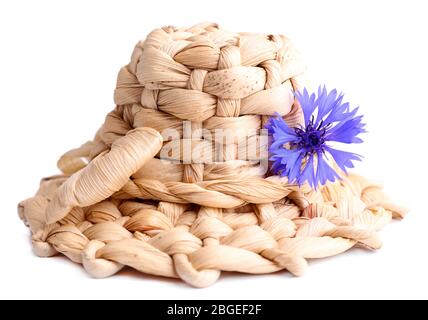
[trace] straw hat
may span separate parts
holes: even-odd
[[[97,278],[112,276],[126,266],[154,275],[179,278],[196,287],[204,287],[216,282],[222,270],[257,274],[274,272],[285,269],[297,276],[304,274],[308,259],[321,258],[339,254],[357,245],[376,250],[381,244],[376,232],[393,218],[402,218],[407,210],[393,204],[384,194],[380,186],[356,175],[350,175],[315,189],[306,184],[289,183],[288,178],[275,175],[268,160],[269,139],[263,129],[270,117],[278,113],[291,127],[303,122],[303,114],[294,92],[301,89],[300,80],[305,68],[288,38],[280,35],[264,35],[228,32],[213,24],[201,24],[187,29],[168,27],[157,29],[136,45],[129,64],[120,70],[114,97],[116,108],[107,115],[105,121],[92,140],[64,154],[57,163],[63,174],[43,179],[35,196],[20,203],[18,209],[20,217],[31,230],[33,248],[36,255],[46,257],[61,253],[83,266],[90,275]]]

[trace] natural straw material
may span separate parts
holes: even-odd
[[[267,160],[266,145],[259,133],[270,116],[277,112],[292,126],[301,122],[301,112],[292,92],[299,88],[299,80],[304,70],[298,55],[286,37],[274,35],[237,34],[225,31],[214,24],[201,24],[188,29],[170,27],[154,30],[145,41],[137,44],[129,64],[120,70],[115,93],[116,108],[109,114],[93,140],[64,154],[57,163],[63,174],[43,179],[36,196],[19,203],[19,215],[31,230],[34,253],[44,257],[61,253],[83,266],[95,278],[111,276],[127,265],[144,273],[167,277],[179,278],[196,287],[204,287],[216,282],[222,270],[257,274],[274,272],[285,269],[295,275],[303,275],[308,259],[327,257],[341,253],[357,245],[376,250],[381,244],[376,232],[393,218],[403,218],[406,210],[390,202],[379,186],[353,174],[317,190],[288,184],[286,179],[273,176],[258,164]],[[218,129],[226,130],[232,138],[225,143],[215,134]],[[260,147],[256,153],[247,152],[254,146]]]

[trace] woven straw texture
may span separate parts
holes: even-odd
[[[168,27],[154,30],[147,38],[136,45],[129,64],[120,70],[114,97],[116,108],[109,113],[94,139],[64,154],[57,163],[63,174],[43,179],[35,196],[21,202],[18,207],[20,217],[31,230],[33,250],[37,256],[46,257],[60,253],[83,266],[90,275],[97,278],[109,277],[127,266],[145,273],[166,277],[179,278],[195,287],[205,287],[215,283],[223,270],[257,274],[287,270],[298,277],[305,272],[308,260],[336,255],[356,246],[377,250],[381,244],[376,232],[393,218],[402,218],[407,210],[391,203],[380,186],[353,174],[317,190],[288,184],[286,180],[265,172],[259,164],[268,157],[266,152],[249,153],[242,145],[264,147],[258,132],[276,111],[290,124],[298,124],[303,118],[292,91],[298,89],[304,69],[298,54],[286,37],[278,35],[263,35],[227,32],[214,24],[201,24],[187,29]],[[229,130],[233,139],[226,144],[213,133],[218,129]],[[183,150],[191,150],[197,157],[191,157]],[[177,134],[168,134],[171,128]]]

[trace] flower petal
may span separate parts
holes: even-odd
[[[324,158],[324,156],[322,153],[318,153],[318,158],[317,177],[319,177],[320,184],[323,185],[328,181],[334,182],[336,179],[340,178],[339,176],[334,169],[331,168]]]
[[[326,134],[325,139],[328,141],[335,141],[345,143],[361,143],[362,141],[361,139],[356,137],[360,134],[366,131],[362,128],[364,128],[365,124],[361,123],[362,119],[362,116],[358,116],[358,117],[350,119],[345,120],[337,125],[329,129]]]
[[[315,123],[315,127],[317,127],[323,118],[336,106],[337,102],[337,90],[335,89],[331,91],[331,92],[327,94],[326,88],[324,86],[323,95],[323,96],[318,98],[318,112],[317,119]]]
[[[303,153],[299,153],[297,158],[294,164],[291,167],[291,163],[290,166],[288,168],[288,174],[289,180],[290,182],[294,182],[298,181],[298,179],[301,173],[301,170],[302,162],[304,158],[304,154]]]
[[[301,106],[302,111],[303,111],[305,123],[305,126],[307,126],[316,107],[315,100],[315,93],[310,96],[306,88],[304,88],[303,93],[297,92],[295,94],[296,97]]]
[[[347,168],[353,168],[354,166],[352,162],[352,161],[356,160],[360,161],[361,160],[361,156],[357,154],[352,153],[331,148],[331,147],[326,146],[325,148],[332,156],[334,160],[342,171],[346,173],[347,173]]]
[[[312,188],[316,185],[314,167],[314,155],[310,155],[308,159],[305,167],[301,175],[298,179],[299,186],[305,183],[306,180]]]

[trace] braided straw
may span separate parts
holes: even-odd
[[[64,174],[43,179],[35,196],[20,203],[18,209],[20,217],[31,230],[35,255],[46,257],[61,253],[81,265],[95,278],[109,277],[127,266],[145,273],[167,277],[179,278],[196,287],[207,287],[219,278],[221,271],[235,271],[255,274],[270,273],[285,269],[297,276],[304,274],[308,259],[323,258],[341,253],[357,245],[371,249],[380,248],[381,244],[376,232],[393,218],[402,218],[407,210],[391,203],[379,186],[353,174],[317,190],[288,184],[286,179],[270,175],[261,164],[267,162],[266,143],[260,133],[268,118],[277,112],[292,126],[300,123],[303,116],[292,92],[297,89],[304,70],[298,55],[285,36],[230,33],[213,24],[201,24],[188,29],[169,27],[154,30],[145,41],[137,44],[128,65],[120,70],[114,97],[117,108],[109,113],[94,139],[64,154],[58,161],[58,167]],[[220,128],[233,138],[225,142],[216,134]]]

